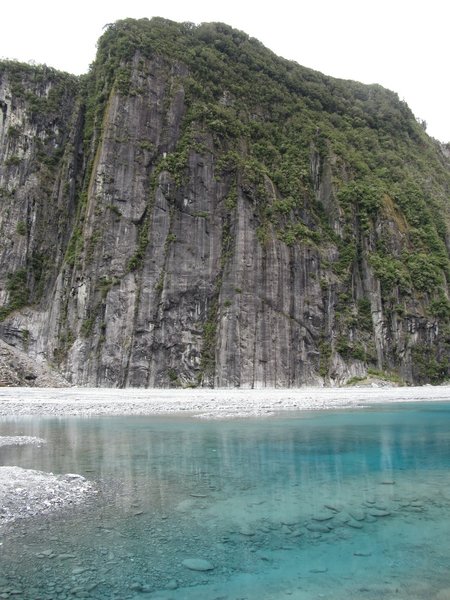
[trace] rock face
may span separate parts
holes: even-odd
[[[25,353],[14,347],[0,340],[0,387],[48,387],[57,388],[66,387],[70,384],[60,374],[49,366],[45,360],[34,360],[28,357]]]
[[[7,62],[0,63],[0,319],[0,338],[35,359],[48,362],[73,384],[101,386],[287,386],[339,384],[372,371],[394,372],[409,383],[437,382],[449,377],[449,206],[450,168],[444,148],[428,137],[404,103],[383,88],[335,80],[276,57],[255,40],[222,24],[196,26],[155,19],[122,21],[110,26],[100,40],[97,59],[88,75],[79,79],[50,69]]]

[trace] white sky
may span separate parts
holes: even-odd
[[[450,141],[450,92],[449,57],[450,2],[446,0],[320,0],[254,0],[250,3],[243,0],[155,0],[145,2],[141,0],[82,0],[67,2],[63,0],[9,0],[1,5],[0,57],[42,63],[77,74],[86,72],[95,55],[95,46],[104,25],[121,18],[159,16],[179,21],[205,22],[222,21],[255,37],[277,54],[329,75],[369,83],[378,83],[397,92],[409,105],[417,117],[427,122],[429,135],[446,142]]]

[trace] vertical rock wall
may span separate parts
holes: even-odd
[[[207,126],[189,116],[192,73],[185,64],[157,55],[147,58],[136,52],[128,68],[127,94],[117,82],[96,81],[103,102],[94,123],[94,132],[87,136],[91,98],[84,83],[69,77],[25,67],[0,71],[0,302],[3,306],[0,336],[33,358],[53,364],[72,384],[98,386],[268,386],[335,385],[366,374],[368,366],[395,371],[408,381],[418,381],[413,349],[437,347],[439,357],[447,350],[437,320],[427,316],[427,295],[403,297],[398,284],[393,288],[403,311],[389,309],[370,256],[387,240],[398,255],[405,244],[407,223],[389,197],[369,227],[362,224],[358,210],[346,211],[339,199],[334,178],[351,179],[342,163],[330,151],[326,156],[311,141],[310,170],[311,190],[304,203],[302,220],[313,223],[311,206],[323,212],[329,237],[300,237],[290,242],[276,221],[267,221],[258,194],[274,205],[283,199],[275,183],[265,174],[265,191],[247,182],[244,168],[224,169],[221,160],[228,148]],[[342,267],[348,230],[361,253]],[[291,213],[283,217],[288,228],[297,217]],[[246,158],[246,142],[242,138],[240,153]]]

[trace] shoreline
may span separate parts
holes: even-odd
[[[266,388],[254,389],[232,388],[171,389],[163,388],[139,389],[94,388],[0,388],[0,417],[15,417],[40,416],[45,417],[98,416],[181,415],[212,419],[269,416],[278,413],[366,407],[379,404],[437,401],[450,401],[450,385],[443,386],[395,387],[388,386],[376,387],[323,388],[312,387],[298,388]]]
[[[0,422],[31,417],[62,418],[66,417],[157,416],[177,418],[181,417],[222,420],[237,418],[269,418],[273,416],[294,416],[304,412],[357,409],[385,404],[393,404],[420,402],[450,402],[450,386],[427,387],[381,387],[273,389],[145,389],[65,388],[0,388]],[[19,520],[55,513],[83,503],[96,492],[96,483],[76,474],[59,475],[11,465],[0,467],[0,536],[4,534],[7,526],[13,526]],[[46,444],[46,439],[10,434],[0,438],[0,446],[41,446]]]

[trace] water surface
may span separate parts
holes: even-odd
[[[285,598],[302,599],[450,599],[450,403],[430,403],[384,406],[366,410],[293,414],[272,418],[223,421],[201,421],[193,419],[144,417],[1,419],[0,435],[32,435],[48,439],[45,447],[1,448],[0,463],[60,473],[78,473],[98,483],[100,493],[86,504],[54,516],[22,521],[3,534],[0,549],[0,598],[49,599],[90,598],[94,599],[257,600]],[[182,561],[193,558],[208,560],[214,569],[199,572],[186,567]]]

